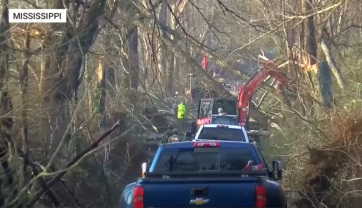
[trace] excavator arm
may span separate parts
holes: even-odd
[[[268,76],[270,76],[274,78],[281,84],[285,85],[287,82],[287,77],[282,73],[278,71],[277,70],[278,67],[271,61],[264,56],[259,56],[263,63],[263,67],[261,71],[259,72],[252,78],[243,86],[242,86],[240,90],[238,102],[239,116],[239,125],[246,127],[248,120],[250,116],[250,111],[249,104],[252,98],[252,97],[256,91]]]
[[[248,120],[250,116],[250,111],[249,104],[253,96],[256,91],[268,76],[275,78],[280,84],[285,85],[288,79],[284,74],[278,71],[278,67],[271,61],[264,56],[259,56],[263,64],[262,70],[258,72],[255,76],[248,81],[248,83],[241,87],[238,99],[237,108],[239,118],[237,119],[240,126],[247,127]],[[213,113],[209,113],[212,115],[205,115],[201,112],[202,110],[201,103],[208,103],[211,107],[215,101],[214,99],[203,99],[199,101],[199,105],[198,116],[197,120],[194,125],[193,132],[197,129],[197,125],[198,126],[209,123],[213,123],[212,118]],[[203,64],[203,68],[206,69],[207,65],[207,58],[208,57],[204,56]]]

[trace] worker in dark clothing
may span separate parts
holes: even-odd
[[[176,100],[174,104],[172,106],[172,111],[175,116],[176,120],[177,119],[178,107],[179,104],[177,100]]]
[[[178,135],[178,130],[175,128],[171,129],[170,127],[163,135],[162,142],[161,142],[162,144],[169,143],[170,139],[171,138]]]
[[[173,129],[173,133],[172,135],[168,137],[168,139],[167,143],[180,142],[180,139],[178,133],[179,135],[179,133],[177,129]]]
[[[177,120],[178,108],[179,103],[178,100],[178,93],[176,90],[174,97],[175,102],[174,103],[172,106],[172,111],[175,117],[175,120]]]

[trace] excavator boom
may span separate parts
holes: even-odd
[[[278,71],[277,72],[277,67],[274,63],[263,56],[259,56],[259,58],[261,58],[263,63],[263,67],[261,71],[259,72],[252,78],[243,86],[242,86],[240,90],[238,102],[239,116],[239,125],[244,126],[248,125],[247,124],[248,119],[250,115],[250,110],[249,105],[253,95],[260,86],[268,76],[270,76],[274,78],[280,83],[284,85],[287,83],[287,77],[282,73]]]
[[[214,98],[208,99],[201,99],[199,102],[198,113],[197,120],[194,125],[193,132],[200,126],[204,124],[210,123],[227,122],[234,122],[233,119],[236,119],[234,123],[247,128],[248,119],[250,115],[249,104],[253,96],[256,91],[268,76],[275,78],[279,83],[285,85],[287,82],[287,77],[282,73],[277,70],[278,68],[275,64],[264,56],[258,56],[261,60],[263,65],[262,69],[243,86],[241,87],[239,95],[237,102],[231,99]],[[217,116],[217,110],[221,106],[226,112],[227,116]],[[204,57],[203,67],[206,67],[207,58]]]

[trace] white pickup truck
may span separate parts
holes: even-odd
[[[194,141],[214,140],[235,141],[240,141],[244,142],[249,143],[250,141],[246,131],[244,127],[236,125],[214,124],[205,124],[201,126],[200,127],[195,136],[193,140]]]

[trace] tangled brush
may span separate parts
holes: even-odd
[[[362,173],[362,162],[360,156],[362,156],[362,113],[358,112],[352,112],[345,116],[336,115],[332,118],[330,124],[329,142],[320,148],[308,148],[310,156],[308,165],[302,185],[300,194],[301,198],[296,204],[299,208],[310,207],[361,207],[360,202],[362,199]]]

